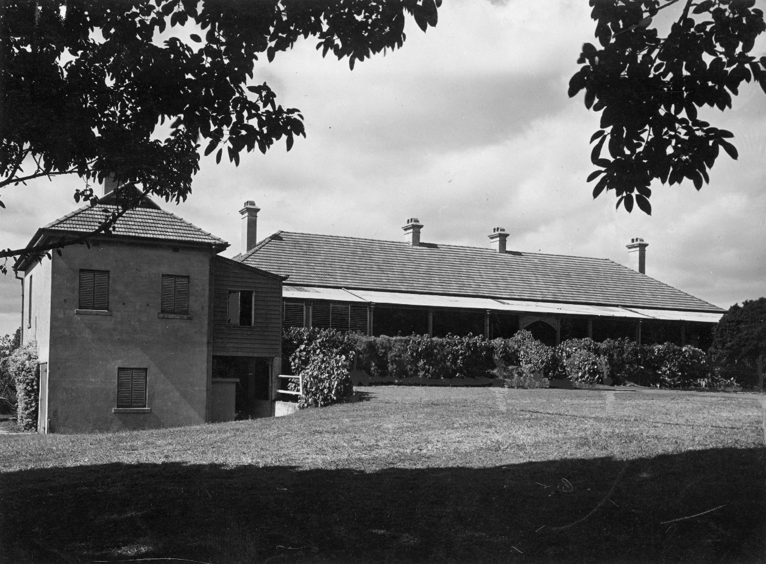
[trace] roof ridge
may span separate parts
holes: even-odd
[[[248,258],[254,253],[264,247],[277,236],[285,232],[279,229],[278,231],[269,235],[257,243],[253,248],[248,251],[244,253],[239,253],[233,256],[231,260],[234,260],[240,262],[244,262]]]
[[[290,231],[278,231],[276,234],[282,233],[296,235],[304,235],[316,237],[323,237],[341,240],[348,240],[367,241],[379,243],[389,243],[407,247],[412,247],[405,241],[398,241],[387,239],[375,239],[371,238],[339,235],[333,235],[313,233]],[[558,257],[575,258],[599,261],[609,261],[617,263],[608,258],[596,257],[572,254],[536,252],[532,251],[511,250],[504,253],[510,255],[514,253],[522,253],[527,256],[535,256]],[[440,243],[425,241],[421,241],[422,246],[436,245],[440,248],[455,248],[479,250],[494,254],[501,254],[489,247],[484,247],[472,245],[462,245],[451,243]],[[247,252],[247,256],[258,248],[257,246]]]

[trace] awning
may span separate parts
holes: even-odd
[[[346,302],[363,302],[365,301],[342,289],[302,286],[295,286],[283,285],[283,299],[323,300]]]
[[[625,318],[641,320],[684,321],[696,322],[717,323],[723,313],[694,312],[613,306],[515,300],[452,296],[431,294],[420,294],[364,290],[350,290],[335,288],[283,285],[283,298],[288,299],[319,300],[439,308],[487,310],[504,312],[574,316]]]
[[[402,293],[361,290],[348,290],[346,291],[364,301],[379,304],[402,305],[441,308],[451,308],[493,310],[503,309],[502,305],[495,300],[484,298],[460,297],[440,295]]]
[[[506,310],[510,311],[536,313],[543,314],[576,315],[603,317],[612,317],[642,319],[647,319],[645,315],[619,307],[613,306],[602,306],[560,303],[536,302],[502,299],[497,301],[506,306]]]
[[[693,312],[673,310],[660,310],[641,308],[629,308],[633,311],[656,320],[679,321],[699,322],[710,323],[717,323],[724,313],[700,312]]]

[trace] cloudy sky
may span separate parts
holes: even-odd
[[[268,81],[283,105],[302,109],[308,138],[299,140],[288,154],[281,143],[268,154],[248,154],[238,167],[204,158],[191,198],[181,205],[164,204],[165,208],[232,243],[227,257],[239,252],[239,210],[247,198],[259,204],[259,239],[280,230],[400,240],[405,219],[416,216],[424,225],[424,241],[486,247],[492,227],[505,226],[513,250],[600,257],[628,264],[626,245],[633,236],[648,241],[647,274],[721,307],[766,295],[766,97],[758,87],[746,87],[726,115],[714,110],[704,117],[715,125],[733,131],[740,156],[737,162],[722,154],[711,173],[711,183],[698,192],[689,184],[653,187],[653,216],[616,210],[611,194],[593,201],[586,178],[591,171],[588,140],[598,126],[598,116],[584,109],[582,95],[570,100],[565,92],[583,41],[593,41],[593,26],[586,0],[546,2],[510,0],[504,2],[444,0],[437,27],[423,34],[410,19],[404,48],[348,68],[348,63],[321,57],[311,39],[260,68],[254,82]],[[25,246],[37,228],[77,208],[71,196],[82,182],[74,178],[41,181],[3,191],[6,210],[0,209],[0,248]],[[12,274],[0,278],[0,336],[19,326],[20,286]],[[766,41],[756,46],[758,55],[766,54]]]

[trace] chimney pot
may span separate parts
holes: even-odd
[[[252,199],[244,202],[244,207],[239,211],[242,217],[241,238],[241,252],[246,253],[256,246],[257,242],[257,215],[260,210]]]
[[[406,225],[402,228],[405,233],[405,242],[409,243],[412,246],[420,246],[420,233],[423,226],[418,219],[413,217],[408,219]]]
[[[646,274],[646,247],[648,247],[648,243],[645,243],[643,238],[637,237],[631,239],[631,243],[626,246],[629,252],[631,267],[635,270],[642,274]]]
[[[490,240],[490,245],[496,252],[501,253],[506,253],[507,242],[508,234],[503,227],[494,227],[491,233],[488,237]]]

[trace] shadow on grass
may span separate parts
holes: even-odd
[[[114,464],[18,471],[0,475],[0,559],[4,562],[117,562],[180,559],[214,563],[255,562],[513,562],[762,562],[766,556],[766,449],[714,449],[623,462],[611,459],[565,460],[479,468],[392,468],[369,473],[346,469],[299,470],[287,467],[192,465],[177,463],[153,464]]]

